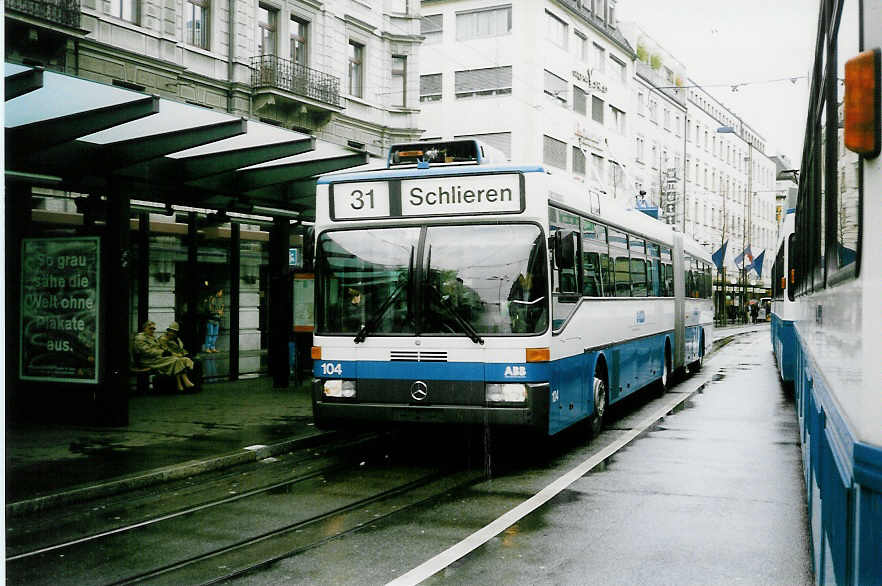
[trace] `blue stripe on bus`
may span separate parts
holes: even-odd
[[[550,363],[496,363],[466,362],[403,362],[381,361],[333,361],[321,360],[314,362],[314,376],[321,378],[346,379],[416,379],[460,381],[517,382],[543,382],[548,380]]]
[[[771,339],[781,378],[785,382],[794,382],[795,374],[796,338],[794,322],[790,320],[783,320],[777,315],[773,313],[771,322],[770,331]]]

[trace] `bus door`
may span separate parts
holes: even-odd
[[[682,235],[674,232],[673,253],[674,287],[675,304],[674,323],[674,344],[672,360],[674,370],[681,368],[685,363],[685,283],[684,248]]]

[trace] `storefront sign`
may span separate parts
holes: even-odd
[[[24,238],[22,244],[21,350],[20,379],[27,380],[98,383],[99,282],[100,244],[99,237],[74,237],[70,238]]]
[[[585,84],[587,89],[590,91],[595,91],[601,93],[606,93],[608,88],[606,84],[597,80],[592,80],[591,70],[586,70],[584,73],[573,69],[572,74],[575,79]]]
[[[294,275],[293,286],[293,310],[294,322],[293,326],[295,332],[312,332],[314,329],[314,275],[303,273]]]

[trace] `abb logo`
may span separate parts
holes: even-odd
[[[504,374],[505,377],[526,377],[526,366],[511,365],[506,367]]]

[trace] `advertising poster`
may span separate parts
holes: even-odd
[[[302,274],[295,274],[293,282],[293,300],[294,332],[312,332],[314,329],[314,275],[304,273]]]
[[[68,238],[24,238],[22,244],[21,350],[20,378],[24,380],[92,383],[98,383],[99,282],[100,242],[99,237],[72,237]]]

